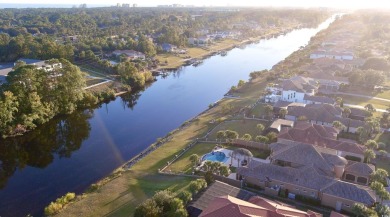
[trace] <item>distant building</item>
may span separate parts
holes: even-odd
[[[177,46],[167,43],[163,43],[162,45],[161,43],[161,47],[164,52],[174,52],[177,48]]]
[[[346,51],[342,52],[336,51],[329,51],[319,50],[310,54],[310,59],[313,59],[324,58],[324,57],[333,59],[344,60],[353,60],[353,53],[351,52]]]
[[[136,51],[132,50],[115,50],[112,54],[118,57],[119,56],[123,55],[127,56],[127,58],[132,60],[137,59],[144,59],[146,58],[145,54],[144,54],[141,52]]]

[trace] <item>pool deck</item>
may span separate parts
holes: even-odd
[[[237,168],[238,167],[239,167],[237,158],[238,160],[239,158],[239,162],[242,162],[244,160],[244,156],[237,156],[237,157],[232,160],[234,161],[232,161],[230,156],[233,151],[228,149],[221,148],[219,149],[213,150],[213,152],[223,152],[225,154],[226,158],[223,163],[229,167],[232,162],[232,166]],[[253,160],[264,163],[270,163],[270,160],[268,159],[253,158],[251,159]]]

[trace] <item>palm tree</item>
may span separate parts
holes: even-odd
[[[368,149],[364,152],[365,160],[366,158],[366,163],[368,163],[372,160],[370,159],[375,159],[376,156],[373,150],[369,149]]]
[[[189,158],[189,159],[192,163],[194,167],[197,165],[200,159],[200,157],[196,154],[192,154]]]
[[[251,141],[252,140],[252,136],[249,134],[244,134],[241,139],[245,141]]]
[[[257,124],[256,127],[260,132],[261,134],[265,128],[263,124]]]
[[[364,106],[365,109],[371,113],[376,111],[376,110],[372,104],[368,104]]]
[[[279,113],[280,117],[285,118],[285,114],[286,116],[288,112],[286,109],[282,108],[283,109],[280,109]]]
[[[341,131],[342,131],[347,127],[339,121],[334,121],[333,123],[333,127]]]
[[[344,108],[343,112],[344,116],[348,118],[350,116],[351,112],[350,108]]]
[[[377,170],[373,172],[370,176],[371,182],[379,182],[383,184],[387,183],[386,182],[386,179],[388,176],[389,175],[387,171],[383,169],[377,169]]]
[[[226,132],[224,131],[218,131],[216,135],[217,139],[219,139],[221,142],[221,140],[226,138]]]
[[[273,115],[273,107],[270,105],[265,105],[264,108],[265,114],[269,117],[271,118]]]
[[[378,149],[378,145],[376,141],[372,140],[368,140],[365,144],[367,148],[372,149]]]

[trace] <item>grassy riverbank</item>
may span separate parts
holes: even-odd
[[[216,106],[199,116],[184,129],[175,133],[172,139],[156,150],[145,157],[137,163],[129,170],[124,172],[119,176],[108,182],[99,189],[91,193],[85,194],[83,198],[67,206],[58,216],[131,216],[136,206],[143,201],[153,195],[155,191],[169,188],[176,192],[186,187],[192,179],[191,178],[175,177],[157,174],[158,169],[162,167],[185,147],[195,139],[203,136],[209,130],[217,124],[210,124],[211,121],[219,118],[229,116],[222,109],[224,105],[229,104],[233,106],[236,110],[252,104],[259,98],[259,90],[264,89],[266,84],[266,74],[260,79],[256,80],[243,86],[237,94],[241,98],[233,99],[224,99]]]

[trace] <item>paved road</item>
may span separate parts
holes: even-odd
[[[344,106],[353,107],[353,108],[357,108],[365,110],[364,106],[356,105],[348,104],[344,104]],[[384,109],[376,109],[377,112],[383,112],[381,113],[388,112]]]
[[[359,97],[371,99],[374,99],[387,102],[390,102],[390,99],[381,98],[370,96],[357,94],[349,93],[341,92],[337,92],[337,94],[346,95],[354,96]]]

